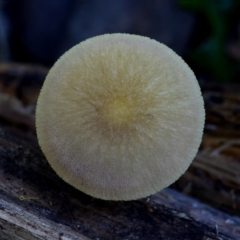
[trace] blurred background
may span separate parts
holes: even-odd
[[[232,81],[239,81],[240,73],[239,69],[240,61],[240,0],[123,0],[114,0],[110,1],[104,0],[23,0],[0,0],[0,60],[5,61],[11,61],[38,64],[49,67],[67,50],[76,44],[88,38],[99,34],[120,32],[144,35],[164,43],[183,57],[195,72],[199,80]]]
[[[42,193],[42,185],[49,187],[49,194],[56,188],[49,184],[48,180],[52,173],[49,166],[43,157],[26,157],[24,152],[17,149],[35,149],[39,151],[35,134],[35,108],[39,93],[47,73],[49,69],[60,56],[71,47],[88,38],[105,33],[131,33],[150,37],[167,45],[180,55],[194,71],[199,81],[205,103],[206,121],[202,142],[197,155],[186,173],[168,189],[160,192],[154,197],[165,199],[165,203],[169,206],[185,212],[194,219],[214,228],[219,231],[240,239],[240,0],[101,0],[0,0],[0,177],[3,181],[1,187],[12,185],[9,195],[18,200],[20,193],[15,193],[16,186],[15,182],[19,183],[18,189],[25,189],[26,196],[44,196],[44,204],[48,201],[56,202],[58,192],[54,193],[52,198]],[[197,199],[224,212],[231,214],[221,220],[214,218],[222,215],[212,214],[213,220],[209,216],[209,211],[196,210],[196,205],[193,199]],[[172,197],[166,198],[166,193],[171,195],[171,191],[181,192],[175,203]],[[193,205],[181,200],[183,194],[191,195]],[[15,156],[11,150],[16,148]],[[54,207],[49,205],[49,212]],[[1,176],[1,168],[5,170]],[[31,193],[33,185],[35,193]],[[35,152],[28,151],[34,156]],[[46,206],[42,206],[43,213]],[[9,181],[5,179],[15,179]]]

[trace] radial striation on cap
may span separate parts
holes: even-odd
[[[199,86],[193,72],[183,60],[168,47],[154,40],[141,36],[126,34],[107,34],[91,38],[75,46],[64,54],[54,65],[47,76],[39,96],[36,112],[36,119],[37,135],[41,149],[52,167],[61,178],[76,188],[94,197],[109,200],[131,200],[145,197],[160,190],[174,182],[186,171],[196,154],[202,138],[205,116],[203,100]]]

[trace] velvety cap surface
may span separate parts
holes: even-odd
[[[154,193],[171,184],[183,174],[189,166],[196,154],[202,138],[205,115],[203,101],[198,83],[192,71],[182,59],[166,46],[149,38],[126,34],[108,34],[89,39],[77,45],[64,54],[55,64],[50,71],[45,81],[38,100],[36,114],[37,135],[43,152],[52,167],[62,179],[78,189],[94,197],[111,200],[131,200],[147,196]]]

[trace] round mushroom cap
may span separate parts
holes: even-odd
[[[52,167],[61,178],[76,188],[94,197],[109,200],[131,200],[141,198],[153,194],[174,182],[186,171],[196,154],[202,138],[205,116],[203,100],[199,86],[194,73],[183,60],[168,47],[150,38],[127,34],[107,34],[88,39],[75,46],[65,53],[54,65],[47,76],[39,96],[36,112],[36,119],[37,135],[41,149]]]

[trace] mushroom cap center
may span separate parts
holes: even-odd
[[[102,110],[104,120],[109,124],[115,126],[124,125],[130,122],[133,116],[133,108],[131,104],[126,99],[122,98],[117,98],[104,104],[103,111]]]

